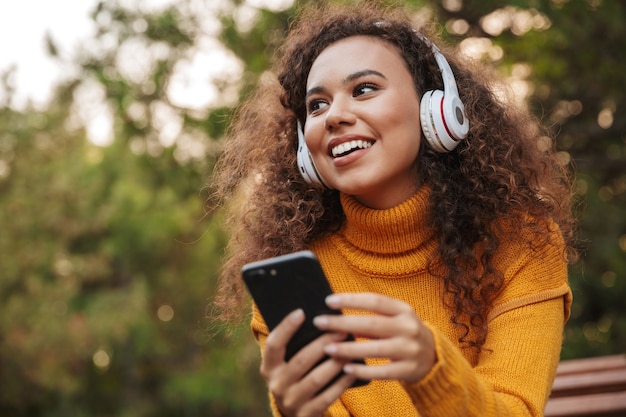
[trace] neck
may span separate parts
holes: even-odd
[[[418,182],[408,184],[407,182],[391,187],[386,187],[383,189],[357,195],[353,195],[354,200],[355,199],[364,206],[372,209],[381,210],[389,209],[397,206],[408,200],[420,190],[422,184],[416,183]]]

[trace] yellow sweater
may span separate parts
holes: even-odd
[[[402,300],[413,306],[416,313],[433,332],[436,344],[437,363],[428,375],[418,383],[406,384],[396,381],[372,381],[366,386],[347,390],[326,412],[325,416],[341,417],[478,416],[542,416],[559,358],[564,324],[569,315],[571,295],[567,282],[566,263],[562,246],[547,245],[535,253],[530,250],[523,235],[518,242],[504,242],[494,261],[496,267],[504,273],[505,284],[489,315],[489,332],[482,352],[479,356],[471,349],[461,349],[458,342],[460,329],[450,322],[451,312],[443,303],[445,293],[444,282],[428,273],[425,267],[436,248],[432,233],[424,226],[429,194],[427,187],[423,187],[415,196],[398,206],[387,210],[374,210],[364,207],[351,197],[342,194],[342,203],[347,219],[340,231],[314,244],[311,248],[319,258],[334,292],[376,292]],[[258,311],[255,307],[252,322],[253,331],[263,348],[268,331]],[[273,415],[280,415],[272,401]],[[376,365],[376,361],[367,360],[368,364]]]

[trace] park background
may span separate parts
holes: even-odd
[[[62,50],[50,34],[45,40],[48,53],[65,75],[45,103],[18,103],[13,68],[0,71],[0,416],[117,416],[209,416],[213,417],[268,416],[265,388],[258,375],[259,352],[245,325],[232,332],[208,318],[227,234],[222,229],[222,214],[210,206],[210,172],[224,140],[224,131],[237,104],[264,77],[269,77],[270,56],[283,37],[295,10],[291,0],[179,0],[156,9],[145,7],[148,2],[103,0],[94,5],[91,15],[94,31],[70,51]],[[580,259],[569,268],[575,302],[565,335],[562,359],[626,353],[626,53],[626,2],[604,0],[413,0],[416,22],[434,22],[447,44],[458,47],[468,56],[493,66],[504,82],[552,132],[561,160],[574,171]],[[552,140],[546,136],[538,146],[552,146]]]

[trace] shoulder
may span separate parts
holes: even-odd
[[[544,221],[527,217],[520,222],[510,222],[503,224],[500,247],[494,258],[494,265],[503,275],[504,283],[501,291],[494,303],[494,307],[489,315],[490,319],[504,312],[514,308],[564,296],[565,304],[565,318],[569,317],[569,307],[571,303],[571,293],[568,283],[566,247],[559,227],[553,221]]]

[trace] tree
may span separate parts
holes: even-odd
[[[570,268],[570,279],[575,299],[571,319],[568,323],[563,358],[593,356],[626,351],[626,306],[623,301],[626,295],[626,179],[626,126],[624,119],[626,80],[622,70],[626,65],[626,56],[621,45],[626,31],[621,23],[626,13],[626,7],[622,2],[594,1],[509,1],[505,7],[499,1],[443,1],[438,8],[438,13],[451,42],[487,44],[484,57],[489,57],[513,85],[526,91],[527,104],[552,132],[564,162],[576,170],[576,193],[579,203],[577,211],[580,222],[580,260]]]
[[[207,109],[184,108],[176,104],[170,89],[193,48],[200,39],[200,28],[189,2],[148,13],[102,1],[92,15],[100,30],[76,59],[78,77],[57,89],[54,101],[43,112],[31,108],[21,111],[11,109],[10,77],[5,77],[6,104],[0,109],[0,183],[2,272],[0,282],[0,327],[0,415],[83,416],[187,415],[240,416],[257,414],[259,398],[266,398],[257,370],[258,352],[247,332],[229,337],[219,328],[209,329],[205,312],[226,237],[204,207],[201,189],[212,164],[228,110],[218,103]],[[80,116],[112,123],[82,126]],[[138,54],[144,60],[131,66],[124,59]]]

